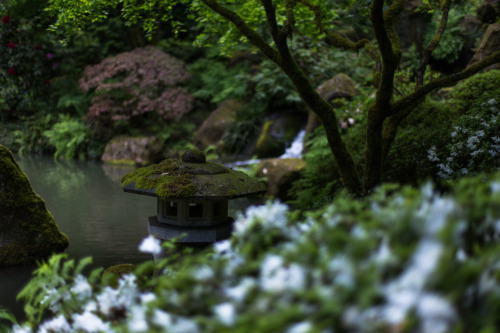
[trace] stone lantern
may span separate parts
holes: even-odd
[[[232,231],[233,218],[228,216],[228,200],[262,194],[267,190],[264,184],[249,177],[242,172],[230,169],[222,165],[206,161],[205,155],[201,152],[192,150],[186,152],[182,157],[182,161],[168,159],[160,163],[138,169],[122,177],[122,184],[125,192],[157,197],[157,215],[149,217],[149,232],[158,238],[168,240],[184,234],[179,243],[189,245],[202,245],[229,238]]]

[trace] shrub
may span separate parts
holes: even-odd
[[[48,140],[49,144],[56,148],[55,149],[54,158],[74,159],[75,155],[81,159],[85,159],[85,149],[89,142],[89,129],[80,121],[67,115],[60,115],[59,121],[54,124],[51,129],[44,131],[43,134]]]
[[[475,11],[477,4],[470,1],[461,6],[451,8],[448,15],[448,19],[445,31],[439,44],[436,49],[432,52],[432,56],[436,59],[445,61],[450,64],[451,64],[458,60],[462,50],[465,47],[473,47],[478,36],[478,32],[467,30],[463,23],[465,16]],[[438,29],[442,12],[441,10],[436,10],[433,15],[430,23],[424,33],[424,45],[427,45],[434,36]]]
[[[258,207],[251,207],[237,219],[232,239],[215,244],[213,250],[196,256],[187,256],[175,265],[175,256],[157,262],[155,276],[151,276],[152,262],[142,265],[132,274],[123,276],[114,288],[98,282],[99,271],[94,271],[87,280],[81,273],[88,260],[78,264],[63,261],[58,255],[41,267],[19,296],[26,301],[27,322],[13,327],[13,332],[24,332],[32,330],[66,332],[78,330],[116,332],[337,332],[494,332],[498,324],[500,273],[498,264],[500,231],[497,225],[500,218],[500,172],[495,175],[464,179],[456,184],[451,195],[438,196],[429,183],[420,189],[385,185],[364,201],[340,198],[331,205],[311,214],[304,220],[297,220],[284,205],[277,202]],[[139,246],[144,251],[158,253],[161,244],[151,236]]]
[[[106,59],[99,64],[86,67],[83,77],[78,81],[83,92],[94,88],[96,95],[93,99],[87,117],[93,127],[104,133],[117,122],[125,122],[131,126],[137,126],[147,120],[153,121],[178,120],[191,109],[193,98],[181,84],[186,83],[190,77],[189,73],[185,70],[183,62],[153,47],[146,47],[123,53]]]
[[[33,111],[36,107],[36,101],[46,99],[50,90],[50,80],[57,70],[58,66],[57,55],[59,49],[49,37],[36,32],[42,30],[44,25],[43,19],[40,15],[28,18],[21,18],[7,15],[2,18],[0,26],[0,110],[5,109],[13,111]]]
[[[484,95],[490,95],[493,97],[500,95],[500,70],[491,70],[486,72],[477,74],[457,84],[451,92],[448,98],[450,104],[456,109],[458,113],[463,113],[468,111],[476,100],[485,99]]]
[[[53,153],[53,148],[49,143],[47,138],[42,134],[51,128],[56,121],[56,117],[50,114],[44,114],[37,113],[31,116],[23,116],[19,118],[23,121],[21,127],[14,130],[12,132],[13,139],[15,146],[19,147],[17,153],[21,155],[26,154],[32,154]]]
[[[416,185],[428,179],[437,179],[436,175],[437,169],[435,164],[428,159],[428,151],[431,146],[444,147],[450,142],[450,134],[453,129],[453,123],[457,117],[454,111],[446,101],[438,100],[428,99],[424,102],[405,119],[398,130],[396,137],[387,158],[385,169],[384,181]]]
[[[497,96],[484,100],[484,96],[477,101],[472,108],[457,120],[450,135],[450,143],[444,148],[437,146],[432,146],[428,152],[428,159],[438,167],[437,176],[442,179],[453,179],[466,175],[497,170],[500,166],[500,98]]]
[[[193,77],[190,87],[194,97],[206,100],[212,103],[220,103],[227,99],[237,99],[241,100],[247,93],[248,79],[248,63],[242,62],[228,68],[224,63],[213,59],[203,58],[186,67]]]

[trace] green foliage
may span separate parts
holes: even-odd
[[[295,199],[290,202],[294,207],[303,210],[317,209],[331,203],[334,198],[342,187],[340,176],[333,157],[323,128],[320,127],[306,137],[304,144],[304,154],[303,158],[306,163],[306,168],[302,171],[298,180],[294,182],[291,193]],[[366,110],[373,102],[373,96],[367,92],[368,98],[363,94],[356,97],[351,101],[338,99],[335,102],[339,104],[337,110],[341,110],[339,119],[342,137],[348,145],[348,148],[355,154],[353,157],[358,164],[359,168],[363,168],[364,164],[363,148],[365,139],[366,114],[361,110]]]
[[[418,184],[430,178],[436,180],[436,165],[428,160],[428,151],[430,146],[444,147],[450,142],[450,134],[453,129],[453,122],[458,117],[454,109],[445,101],[428,98],[402,123],[399,129],[386,161],[384,177],[384,181],[406,184]]]
[[[192,76],[190,87],[194,97],[210,101],[212,103],[219,103],[227,99],[241,99],[247,94],[248,78],[248,62],[241,62],[233,66],[229,67],[222,62],[215,59],[207,58],[202,58],[186,67]]]
[[[89,129],[80,121],[67,115],[60,115],[58,121],[50,129],[43,132],[43,134],[48,140],[49,144],[56,148],[55,149],[54,158],[73,159],[76,155],[81,159],[85,159],[85,149],[89,142]]]
[[[482,100],[483,102],[489,97],[483,97],[486,95],[493,97],[500,94],[500,70],[497,69],[477,74],[459,83],[454,87],[449,96],[449,103],[453,105],[453,107],[457,109],[457,112],[462,113],[469,111],[471,107],[476,100]]]
[[[231,153],[239,153],[241,152],[252,143],[258,133],[262,119],[264,114],[264,110],[259,102],[253,101],[248,104],[243,106],[236,115],[235,121],[229,125],[224,134],[222,139],[224,143],[224,149]]]
[[[14,138],[15,145],[19,147],[18,152],[20,155],[25,154],[38,154],[52,152],[52,148],[48,141],[47,137],[42,134],[52,127],[56,120],[54,116],[50,114],[36,114],[31,116],[21,117],[22,123],[22,127],[13,131],[12,133]]]
[[[443,146],[433,145],[428,152],[428,158],[438,169],[437,176],[442,179],[455,179],[464,175],[475,174],[483,172],[491,172],[499,169],[500,165],[500,100],[496,94],[494,96],[486,94],[476,101],[472,107],[454,123],[453,130],[450,134],[449,144],[444,147]]]
[[[38,32],[44,31],[47,24],[46,20],[38,12],[38,16],[28,17],[17,17],[12,14],[3,16],[0,28],[0,109],[16,111],[34,111],[37,107],[37,101],[42,100],[46,101],[50,90],[50,79],[57,73],[58,63],[58,53],[59,49],[52,37]],[[28,0],[13,4],[23,3],[32,9],[41,3]]]
[[[435,194],[431,183],[417,189],[395,185],[384,185],[363,201],[340,197],[332,204],[309,214],[303,219],[292,213],[282,204],[268,202],[265,206],[251,207],[237,218],[232,238],[196,255],[183,254],[181,261],[172,241],[163,244],[166,259],[145,263],[137,268],[134,274],[122,276],[114,288],[98,280],[99,271],[93,271],[87,281],[80,272],[88,263],[88,258],[76,268],[73,262],[57,256],[41,266],[20,297],[26,301],[27,322],[13,326],[14,332],[28,331],[185,332],[320,332],[324,331],[347,332],[443,332],[494,332],[498,324],[500,274],[498,263],[500,234],[497,225],[500,214],[500,173],[459,180],[447,196]],[[159,241],[150,236],[139,246],[145,251],[158,254],[161,249]]]
[[[35,277],[28,283],[18,295],[18,299],[22,299],[25,303],[24,309],[28,321],[35,322],[39,322],[43,316],[55,311],[56,309],[66,312],[72,312],[77,310],[78,302],[71,300],[71,295],[77,293],[79,298],[91,296],[92,290],[91,284],[95,284],[99,275],[102,270],[101,268],[95,270],[89,275],[88,280],[82,275],[85,268],[92,262],[92,258],[86,258],[79,261],[75,268],[75,260],[66,260],[68,255],[60,254],[51,257],[48,262],[43,262],[35,273]],[[82,285],[79,290],[71,290],[71,283],[81,281]],[[53,292],[46,293],[50,290]]]
[[[432,53],[433,57],[440,60],[445,60],[450,64],[458,60],[460,53],[465,46],[473,47],[475,42],[479,36],[472,34],[471,31],[467,31],[465,26],[462,24],[465,16],[474,11],[478,4],[473,1],[469,1],[465,4],[460,6],[452,7],[449,12],[446,29],[438,46]],[[438,28],[442,14],[442,10],[435,10],[430,23],[425,31],[424,38],[424,45],[427,45],[434,36]]]

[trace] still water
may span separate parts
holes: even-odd
[[[17,161],[28,176],[33,188],[46,202],[47,207],[54,216],[59,229],[69,237],[70,243],[67,253],[69,257],[77,259],[92,256],[94,266],[105,267],[122,263],[136,264],[151,259],[150,255],[138,252],[138,246],[142,239],[148,235],[147,217],[156,214],[156,198],[122,192],[120,181],[121,177],[133,169],[129,167],[107,165],[94,161],[57,161],[49,157],[16,157]],[[22,266],[10,268],[0,268],[0,308],[10,309],[18,318],[22,317],[22,305],[15,301],[16,296],[28,281],[35,266]],[[244,209],[248,202],[241,200],[230,205],[230,215],[234,216],[236,210]]]

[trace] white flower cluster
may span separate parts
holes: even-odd
[[[497,166],[500,153],[500,139],[498,135],[500,113],[496,106],[497,102],[495,99],[491,99],[482,106],[489,109],[492,116],[486,120],[479,115],[466,115],[461,118],[467,125],[455,126],[454,130],[451,134],[452,142],[451,146],[447,148],[448,152],[448,156],[440,156],[437,151],[434,145],[428,150],[427,155],[428,160],[435,163],[439,170],[437,174],[440,178],[447,179],[455,177],[458,175],[466,175],[479,168],[483,160],[490,159],[497,160]]]
[[[77,301],[81,306],[73,313],[59,313],[41,323],[36,332],[136,332],[165,331],[177,333],[190,332],[244,331],[240,327],[267,317],[271,323],[279,318],[281,331],[290,333],[321,332],[334,332],[333,327],[339,325],[351,332],[368,332],[384,326],[387,331],[396,331],[405,324],[411,315],[416,321],[416,332],[449,332],[461,318],[459,311],[445,293],[431,286],[438,279],[443,258],[447,258],[457,265],[464,265],[470,262],[460,235],[464,232],[466,214],[455,199],[435,195],[431,185],[427,184],[410,200],[401,194],[394,194],[390,200],[382,195],[366,205],[362,215],[351,213],[365,204],[357,201],[347,211],[341,201],[332,205],[321,214],[311,215],[305,223],[289,222],[286,206],[278,202],[250,208],[235,221],[236,235],[232,239],[214,244],[213,253],[200,262],[185,266],[175,275],[155,277],[158,284],[149,290],[140,290],[135,275],[124,275],[116,288],[106,287],[94,290],[82,275],[76,277],[66,297],[68,301]],[[484,265],[485,269],[476,282],[479,295],[498,294],[499,283],[496,278],[500,272],[499,260],[493,256]],[[269,228],[294,236],[282,238],[263,252],[246,250],[253,245],[247,243],[254,235],[264,239]],[[493,210],[478,228],[495,229],[500,238],[500,213]],[[141,247],[154,252],[158,245],[154,239],[146,239]],[[491,182],[491,195],[500,198],[500,186],[498,180]],[[28,326],[15,326],[14,333],[35,331]],[[407,234],[412,235],[409,241],[399,239]],[[355,220],[353,216],[362,216],[363,222]],[[48,301],[56,293],[48,291]],[[325,319],[332,317],[332,325]],[[404,230],[403,235],[396,230]]]

